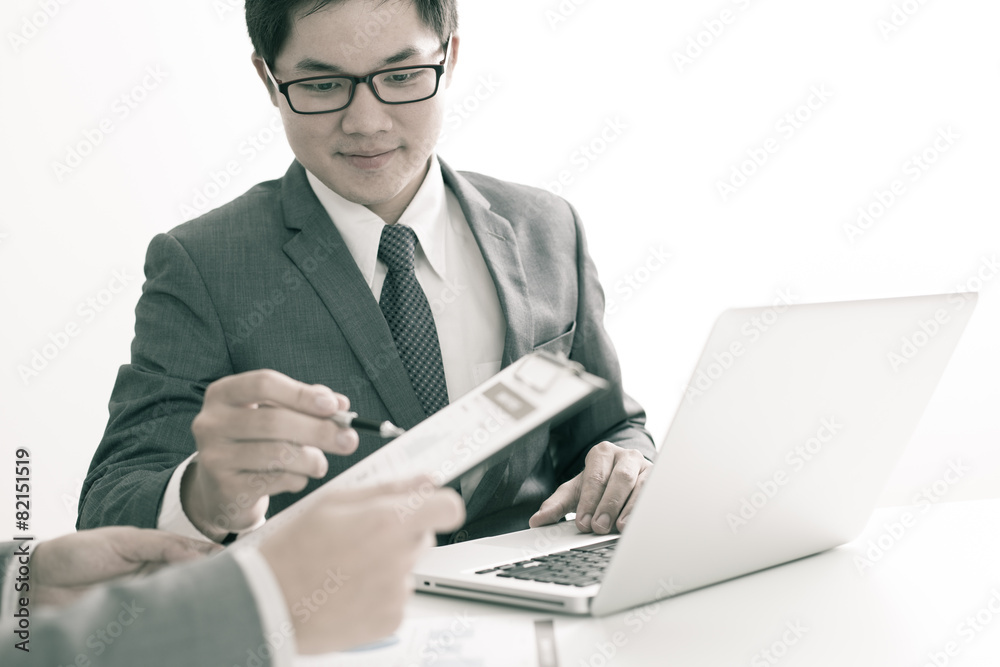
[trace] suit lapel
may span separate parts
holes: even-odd
[[[368,377],[397,425],[407,429],[424,419],[425,415],[398,354],[386,321],[370,289],[337,229],[316,197],[306,178],[304,168],[296,161],[282,180],[282,207],[286,227],[300,231],[284,246],[285,253],[300,270],[319,296],[334,319],[354,353],[364,367]]]
[[[506,322],[505,340],[502,367],[506,367],[532,350],[533,328],[526,277],[513,229],[508,219],[490,211],[490,203],[472,184],[442,161],[442,169],[445,182],[452,190],[460,203],[471,230],[478,243],[497,290],[498,297]],[[514,456],[517,447],[511,446],[499,455],[484,475],[467,503],[468,519],[481,515],[491,505],[496,506],[500,489],[511,479],[523,479],[511,476],[511,466],[519,467]]]
[[[506,324],[505,338],[502,367],[506,367],[532,350],[533,328],[526,277],[512,226],[507,219],[491,211],[489,201],[467,180],[440,160],[445,182],[456,195],[471,230],[480,248],[496,289]]]
[[[282,180],[282,205],[286,228],[300,231],[284,247],[284,251],[302,272],[332,315],[395,422],[403,428],[409,428],[424,419],[424,413],[397,352],[387,324],[370,289],[339,233],[308,184],[303,167],[296,160]],[[442,161],[441,165],[445,183],[456,195],[493,280],[506,324],[502,368],[532,351],[533,325],[526,277],[513,228],[507,219],[491,211],[489,202],[472,184]],[[484,476],[468,503],[470,517],[485,509],[507,476],[507,461],[514,452],[509,447]],[[317,270],[317,248],[329,251],[329,259],[319,262],[323,270]]]

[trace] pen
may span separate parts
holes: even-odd
[[[342,428],[352,428],[356,430],[376,433],[384,438],[395,438],[405,433],[405,431],[388,421],[379,422],[371,420],[360,418],[357,413],[348,411],[338,411],[328,418]]]

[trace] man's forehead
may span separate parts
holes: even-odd
[[[401,0],[379,3],[368,0],[346,0],[345,2],[333,3],[317,11],[298,12],[293,15],[290,32],[279,57],[285,66],[301,71],[326,71],[356,73],[391,65],[434,52],[440,45],[433,31],[421,21],[412,2]]]

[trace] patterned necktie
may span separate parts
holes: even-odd
[[[394,223],[383,228],[377,257],[384,262],[388,270],[380,297],[380,307],[388,324],[398,352],[409,377],[412,386],[427,416],[434,414],[449,403],[440,347],[432,312],[427,299],[414,273],[414,250],[417,239],[413,229]]]

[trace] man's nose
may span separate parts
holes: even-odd
[[[356,85],[353,99],[348,107],[344,111],[342,118],[342,128],[345,133],[368,135],[391,129],[392,125],[391,117],[388,112],[390,106],[383,103],[376,97],[370,83],[361,83]]]

